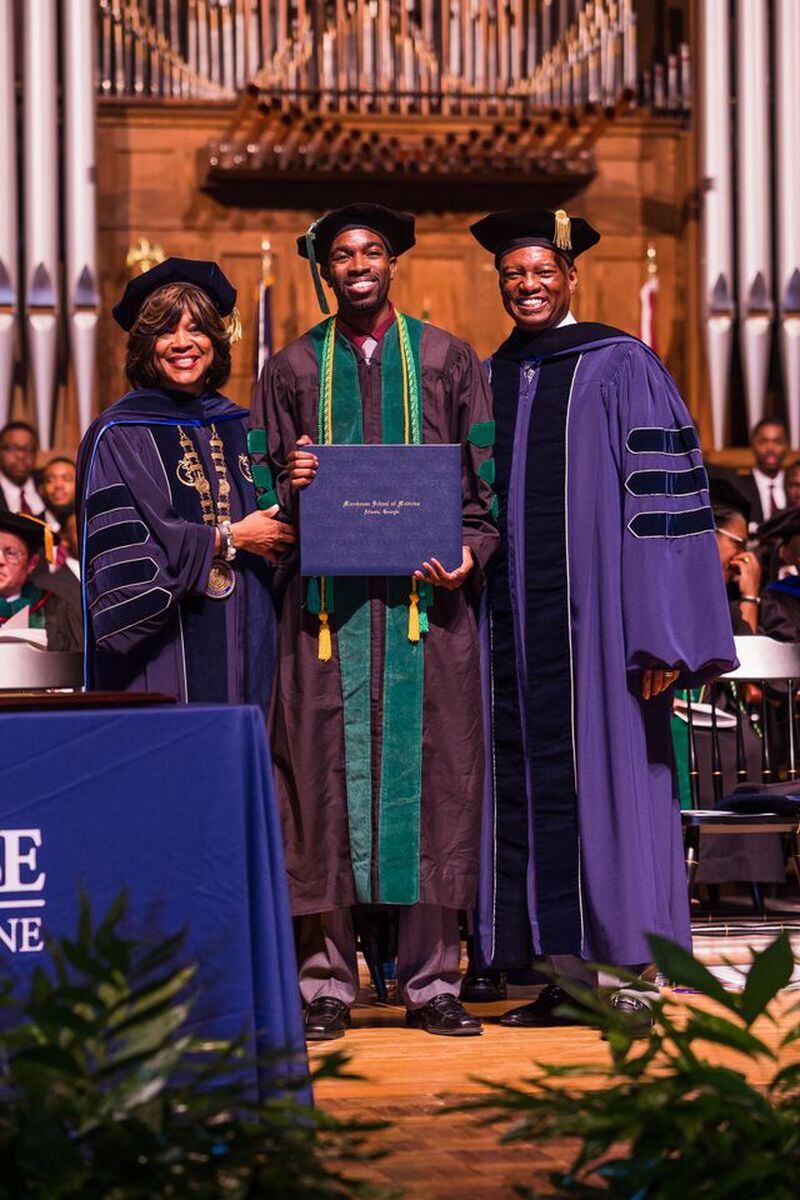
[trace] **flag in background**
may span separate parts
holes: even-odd
[[[260,377],[262,371],[272,352],[272,334],[271,289],[275,282],[273,272],[273,260],[270,240],[263,240],[261,244],[262,258],[261,278],[257,292],[256,319],[257,323],[255,343],[256,347],[256,380]]]
[[[655,244],[651,242],[647,247],[646,255],[647,265],[647,277],[640,289],[640,329],[639,334],[641,341],[658,353],[656,331],[656,299],[659,288],[659,282]]]

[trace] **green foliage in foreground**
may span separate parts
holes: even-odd
[[[0,1200],[263,1200],[339,1200],[373,1194],[345,1174],[351,1166],[370,1162],[366,1137],[377,1125],[347,1124],[297,1103],[296,1092],[309,1080],[286,1077],[286,1065],[275,1061],[265,1068],[284,1073],[282,1095],[259,1104],[248,1100],[236,1075],[244,1063],[236,1045],[198,1043],[188,1025],[194,968],[176,966],[181,937],[149,949],[122,937],[118,929],[126,906],[121,899],[95,930],[84,902],[76,940],[64,939],[50,947],[51,971],[37,970],[19,1020],[0,1034]],[[344,1058],[331,1054],[311,1077],[343,1076]]]
[[[503,1126],[503,1143],[546,1143],[556,1139],[576,1139],[578,1143],[570,1169],[551,1173],[547,1189],[518,1187],[519,1196],[554,1195],[579,1200],[796,1200],[800,1185],[800,1004],[789,1010],[789,1028],[774,1050],[752,1031],[757,1018],[776,1026],[773,998],[792,976],[793,956],[786,932],[755,958],[742,994],[729,994],[703,965],[679,946],[660,938],[650,938],[654,960],[664,976],[717,1002],[712,1013],[663,995],[654,1002],[655,1025],[649,1040],[630,1041],[623,1018],[599,992],[593,1003],[596,1023],[605,1030],[611,1052],[608,1065],[563,1067],[536,1064],[537,1074],[518,1088],[489,1083],[490,1093],[463,1107],[481,1110]],[[751,1086],[741,1070],[715,1065],[708,1057],[709,1047],[734,1051],[743,1066],[756,1063],[769,1080],[765,1087]]]

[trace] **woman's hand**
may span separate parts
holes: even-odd
[[[251,512],[240,521],[233,524],[231,530],[235,547],[266,558],[269,562],[274,563],[289,549],[296,539],[296,533],[292,525],[274,519],[279,509],[275,505],[268,509]]]
[[[758,596],[761,583],[761,566],[757,556],[751,552],[736,554],[729,564],[729,570],[737,581],[742,595]]]
[[[315,455],[302,450],[293,450],[288,454],[286,466],[291,486],[296,489],[306,488],[313,480],[318,467],[318,460]],[[306,446],[312,444],[311,439],[308,435],[303,435],[297,442],[297,446]]]
[[[470,548],[464,545],[461,565],[452,572],[446,571],[435,557],[423,563],[422,570],[414,572],[414,578],[419,581],[424,581],[449,590],[455,590],[461,587],[466,580],[474,565],[474,557]]]

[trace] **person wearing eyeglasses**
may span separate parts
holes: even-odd
[[[0,636],[11,631],[44,630],[48,650],[72,651],[81,650],[83,640],[80,604],[37,584],[32,577],[38,566],[52,557],[52,535],[45,522],[33,516],[0,511]]]

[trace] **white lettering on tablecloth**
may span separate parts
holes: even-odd
[[[45,949],[41,938],[42,920],[39,915],[26,915],[31,910],[45,908],[46,902],[42,895],[47,874],[39,869],[38,852],[42,845],[41,829],[0,829],[0,949],[4,948],[13,953],[36,953]],[[20,915],[5,916],[7,910],[21,910]]]

